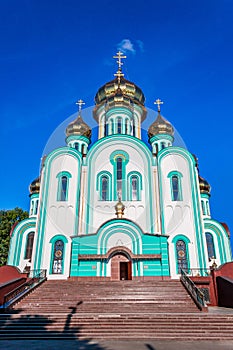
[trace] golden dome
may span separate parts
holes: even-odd
[[[77,118],[68,125],[66,129],[66,135],[67,137],[71,135],[82,135],[88,137],[86,138],[90,138],[91,136],[91,129],[83,120],[80,114],[79,114]]]
[[[200,193],[202,194],[206,194],[210,195],[211,187],[209,183],[204,178],[199,175],[199,183]]]
[[[151,125],[148,130],[148,135],[150,138],[158,134],[168,134],[172,136],[174,135],[174,131],[173,127],[170,122],[168,122],[158,111],[158,115],[156,119]]]
[[[127,80],[122,76],[112,80],[112,81],[108,82],[100,88],[96,94],[95,99],[96,106],[94,110],[94,118],[95,116],[95,111],[99,105],[106,103],[111,107],[111,104],[115,105],[116,104],[120,105],[121,104],[127,105],[132,107],[132,103],[140,105],[143,109],[142,122],[146,117],[146,110],[144,106],[145,98],[143,93],[141,89],[134,83]]]
[[[40,176],[38,177],[34,180],[31,183],[29,187],[30,195],[34,194],[39,193],[40,189]]]

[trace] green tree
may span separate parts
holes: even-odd
[[[10,237],[11,230],[14,224],[21,221],[26,218],[28,218],[28,212],[24,211],[20,208],[16,207],[15,209],[9,210],[0,210],[0,266],[5,265],[7,262],[7,258],[9,249]]]

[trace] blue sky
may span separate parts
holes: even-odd
[[[214,1],[150,0],[142,2],[126,0],[122,2],[108,1],[40,0],[0,1],[0,28],[1,32],[0,59],[1,95],[0,111],[1,119],[0,137],[1,147],[1,183],[0,208],[7,209],[19,206],[28,210],[28,185],[38,175],[40,160],[47,142],[54,129],[76,111],[75,101],[81,97],[86,103],[85,107],[93,106],[95,93],[100,86],[113,78],[116,66],[112,57],[123,40],[128,39],[127,59],[124,65],[125,77],[140,86],[146,97],[146,107],[154,109],[153,101],[159,97],[165,102],[162,108],[162,113],[175,127],[183,138],[189,150],[199,158],[200,174],[209,181],[212,187],[211,205],[213,217],[228,224],[233,230],[233,216],[232,199],[233,195],[232,128],[233,107],[232,103],[233,87],[233,47],[232,43],[233,35],[233,2],[229,0]],[[148,119],[145,128],[151,123],[153,119]],[[87,122],[94,124],[91,118]]]

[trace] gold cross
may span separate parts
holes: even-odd
[[[78,104],[79,108],[79,113],[81,111],[82,107],[82,105],[85,105],[85,102],[81,99],[79,99],[76,103],[77,106]]]
[[[124,59],[128,57],[126,56],[120,51],[118,51],[116,55],[112,57],[115,59],[119,59],[117,60],[118,66],[118,70],[121,70],[121,66],[123,65],[122,59]]]
[[[161,110],[160,105],[161,105],[165,102],[161,101],[159,98],[153,103],[156,104],[158,107],[158,112],[160,112],[160,108]]]
[[[120,78],[124,76],[124,75],[121,70],[120,67],[117,72],[117,73],[114,74],[114,77],[115,75],[118,79],[118,84],[120,84]]]

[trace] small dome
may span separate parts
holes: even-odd
[[[173,127],[170,122],[168,122],[159,112],[158,115],[156,119],[151,125],[148,130],[148,136],[151,138],[156,135],[159,134],[168,134],[172,136],[174,135],[174,131]]]
[[[82,135],[88,137],[86,138],[90,138],[91,136],[91,129],[83,120],[80,114],[79,114],[77,118],[68,125],[66,129],[66,135],[67,137],[71,135]]]
[[[122,217],[124,213],[125,207],[123,203],[122,204],[120,197],[116,205],[115,206],[115,207],[117,218],[122,218]]]
[[[202,194],[206,194],[210,195],[211,187],[209,183],[206,181],[208,180],[206,180],[199,175],[199,181],[200,193]]]
[[[30,195],[34,194],[39,193],[40,189],[40,176],[38,177],[34,180],[31,183],[29,187]]]

